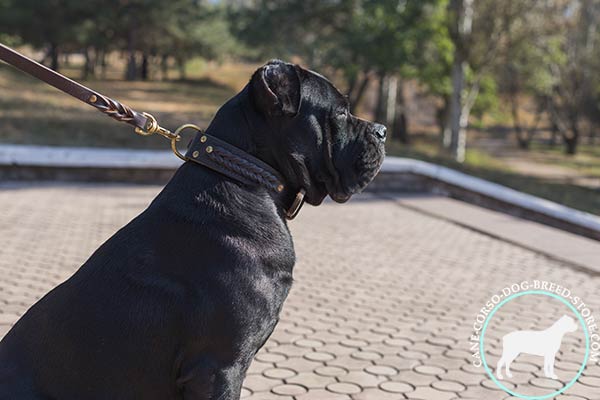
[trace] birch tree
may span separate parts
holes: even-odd
[[[454,45],[454,55],[451,71],[452,90],[449,100],[449,113],[444,130],[442,143],[453,158],[460,162],[464,162],[467,139],[467,132],[469,117],[480,92],[482,79],[492,73],[493,68],[501,59],[502,54],[506,49],[507,40],[515,24],[525,23],[530,10],[539,0],[505,0],[501,1],[489,0],[450,0],[448,7],[448,16],[447,21],[449,35]]]

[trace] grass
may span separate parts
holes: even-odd
[[[465,162],[461,164],[446,156],[441,155],[436,144],[431,141],[420,140],[408,147],[392,141],[387,147],[387,154],[392,155],[419,159],[438,164],[484,179],[530,194],[556,202],[567,206],[594,214],[600,214],[600,196],[597,190],[573,184],[557,182],[550,179],[527,175],[513,171],[509,164],[478,149],[467,149]]]
[[[134,134],[130,125],[118,123],[90,107],[46,84],[5,65],[0,66],[0,143],[143,148],[165,148],[167,143],[159,137],[143,138]],[[173,129],[184,123],[193,123],[205,128],[217,109],[243,86],[253,70],[253,66],[236,65],[219,68],[205,68],[203,73],[196,72],[194,80],[176,81],[128,82],[115,80],[80,82],[135,109],[153,114],[162,126]],[[77,79],[76,71],[67,69],[67,74]]]
[[[538,143],[532,143],[531,155],[539,161],[572,169],[583,175],[590,177],[595,177],[600,178],[600,146],[594,146],[587,144],[580,144],[576,155],[569,156],[564,154],[564,150],[562,146],[558,145],[553,147]]]

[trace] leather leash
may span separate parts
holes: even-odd
[[[139,112],[115,100],[101,94],[31,59],[0,43],[0,59],[44,82],[94,107],[98,110],[118,121],[127,123],[135,127],[134,132],[143,136],[158,134],[170,140],[171,148],[175,155],[185,161],[189,161],[206,167],[246,185],[255,186],[260,184],[270,190],[284,205],[292,195],[288,192],[291,188],[286,187],[283,177],[274,169],[263,161],[224,141],[202,132],[200,128],[192,124],[186,124],[181,126],[173,132],[160,126],[153,115],[143,112]],[[304,202],[304,190],[300,189],[295,195],[291,204],[284,212],[287,219],[295,218]],[[181,132],[186,129],[193,129],[197,132],[185,155],[181,154],[177,148],[177,142],[181,140]]]

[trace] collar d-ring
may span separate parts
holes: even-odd
[[[288,220],[291,220],[295,218],[298,214],[304,203],[305,199],[305,191],[304,189],[300,189],[296,195],[296,196],[292,204],[288,210],[286,211],[285,215]]]

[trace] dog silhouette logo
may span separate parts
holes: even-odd
[[[513,377],[510,371],[510,364],[522,353],[540,356],[544,356],[544,373],[547,378],[558,379],[554,371],[555,356],[560,348],[564,334],[577,331],[577,325],[574,319],[568,316],[564,315],[550,327],[542,331],[524,330],[515,331],[507,334],[503,337],[503,350],[501,359],[497,363],[496,375],[499,379],[503,379],[502,372],[502,368],[504,365],[507,378]]]

